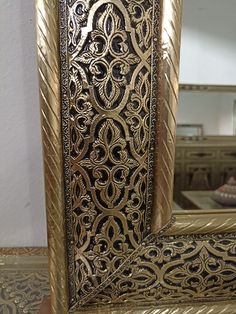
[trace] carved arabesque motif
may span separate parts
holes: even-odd
[[[236,254],[235,235],[226,235],[224,236],[189,236],[186,240],[186,237],[165,237],[161,239],[151,240],[145,243],[139,248],[138,253],[132,261],[122,269],[104,289],[89,302],[92,306],[93,303],[105,304],[110,303],[130,303],[155,304],[183,302],[193,302],[197,300],[211,301],[212,298],[225,299],[236,297]]]
[[[68,76],[68,94],[62,98],[67,98],[69,108],[67,110],[69,119],[63,121],[69,125],[70,151],[69,163],[65,170],[70,183],[66,188],[70,193],[71,210],[67,207],[67,229],[73,238],[69,242],[70,247],[69,262],[70,292],[72,303],[83,300],[95,291],[115,270],[119,268],[138,246],[150,228],[150,181],[148,177],[153,163],[149,154],[153,145],[150,123],[155,124],[151,106],[152,54],[152,26],[154,0],[119,0],[115,2],[107,1],[79,0],[81,1],[67,1],[67,38],[67,62],[68,72],[63,72],[63,77]],[[158,9],[158,0],[154,7]],[[68,106],[66,101],[64,107]],[[65,145],[65,155],[67,150]]]
[[[97,105],[97,94],[93,91],[88,64],[73,62],[78,52],[88,49],[91,39],[91,32],[98,29],[96,22],[92,24],[87,20],[93,21],[94,13],[100,10],[99,18],[108,6],[108,1],[81,0],[60,0],[60,15],[58,15],[59,2],[55,0],[38,0],[37,12],[38,16],[38,29],[39,65],[44,139],[47,205],[50,249],[50,277],[52,292],[52,313],[67,313],[73,302],[74,309],[78,308],[73,287],[76,280],[78,292],[77,299],[81,305],[86,305],[78,312],[85,312],[88,302],[92,305],[90,313],[100,312],[99,303],[124,301],[124,312],[140,313],[136,308],[139,302],[149,307],[141,313],[161,313],[156,303],[173,303],[175,308],[163,310],[167,313],[197,313],[195,306],[182,306],[183,302],[206,301],[211,300],[214,304],[212,308],[205,305],[200,306],[199,313],[233,313],[235,306],[227,303],[217,304],[217,300],[235,298],[235,245],[235,235],[225,235],[217,236],[212,233],[235,232],[235,213],[229,211],[215,216],[215,213],[176,215],[176,222],[164,233],[172,236],[154,241],[154,235],[142,240],[144,234],[140,232],[144,220],[149,221],[142,210],[146,197],[142,186],[153,180],[151,176],[147,177],[147,168],[145,151],[146,139],[143,135],[146,108],[140,109],[138,105],[140,94],[151,118],[149,133],[153,132],[153,127],[158,101],[164,96],[157,93],[153,99],[159,73],[156,60],[158,56],[153,48],[152,61],[152,72],[150,72],[151,56],[149,49],[145,50],[141,38],[157,39],[159,16],[158,1],[153,1],[157,7],[152,22],[153,32],[149,38],[147,31],[139,37],[137,24],[147,23],[151,19],[147,13],[152,2],[145,0],[110,1],[110,15],[117,16],[122,20],[121,30],[126,31],[129,53],[141,59],[137,64],[129,64],[134,80],[130,78],[131,73],[124,74],[128,82],[133,82],[132,86],[120,84],[120,98],[124,97],[126,89],[132,88],[123,107],[117,99],[113,101],[113,108],[108,108],[102,97]],[[126,146],[122,147],[128,158],[136,161],[142,158],[145,167],[135,170],[129,169],[131,177],[136,174],[126,207],[119,211],[108,209],[109,213],[99,209],[93,200],[90,188],[97,178],[93,178],[92,185],[85,177],[94,170],[79,164],[82,159],[91,162],[90,155],[97,154],[95,142],[102,143],[101,127],[109,125],[112,120],[113,135],[119,129],[121,142],[125,138]],[[160,203],[154,209],[163,209],[154,216],[162,219],[162,224],[156,224],[156,230],[170,219],[169,195],[171,176],[172,154],[175,113],[173,104],[176,103],[178,56],[178,48],[175,37],[179,37],[181,0],[165,0],[165,9],[161,8],[161,14],[165,21],[163,25],[165,41],[162,48],[164,50],[165,68],[161,70],[161,79],[167,90],[164,101],[166,108],[163,121],[167,130],[166,137],[161,137],[162,145],[156,148],[161,151],[159,162],[159,168],[165,181],[159,180],[154,190],[158,192]],[[191,264],[198,269],[200,284],[199,289],[189,284],[196,282],[192,275]],[[149,175],[153,160],[151,150],[154,137],[151,135],[149,145]],[[127,7],[134,4],[142,18],[137,22],[137,16]],[[59,23],[60,25],[60,42],[61,82],[59,72],[59,56],[58,45]],[[139,123],[143,130],[137,129],[133,115],[139,118]],[[148,80],[139,85],[139,78],[147,76]],[[152,100],[149,104],[148,98],[149,80]],[[76,244],[76,267],[74,272],[74,251]],[[208,233],[208,236],[187,236],[193,234]],[[111,275],[107,274],[106,267],[111,267]],[[188,281],[181,280],[183,274],[187,275]],[[67,214],[65,229],[64,204]],[[171,235],[182,233],[187,235],[178,237]],[[111,305],[107,312],[116,312]],[[66,262],[66,250],[68,250],[68,269]],[[137,105],[127,106],[135,100]],[[69,296],[67,292],[67,282],[70,287]],[[62,160],[62,143],[65,152]],[[121,2],[125,9],[119,10]],[[73,216],[73,230],[70,221]],[[72,203],[74,211],[69,211]],[[116,269],[115,263],[122,266]],[[172,118],[166,123],[167,116]],[[132,290],[136,286],[141,290]],[[138,42],[138,47],[131,43]],[[221,296],[220,282],[223,289]],[[128,306],[129,297],[132,304]],[[68,237],[66,243],[65,238],[66,232]],[[131,246],[131,238],[135,238]],[[109,163],[109,169],[114,167]],[[69,125],[70,132],[66,133]],[[122,129],[126,125],[126,132]]]
[[[31,271],[23,269],[21,269],[18,264],[18,270],[9,270],[10,266],[7,270],[5,269],[1,269],[0,276],[0,313],[7,314],[15,314],[24,313],[29,314],[34,313],[38,313],[42,299],[50,294],[50,291],[48,279],[48,271],[44,269],[37,269],[36,271],[34,266]],[[33,265],[29,263],[30,267]],[[13,262],[11,266],[13,268]],[[15,266],[17,263],[15,261]]]

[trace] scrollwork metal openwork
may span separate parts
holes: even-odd
[[[81,300],[91,293],[118,268],[140,243],[150,228],[150,190],[148,176],[151,166],[149,162],[150,144],[150,123],[154,116],[151,111],[152,51],[152,29],[153,9],[159,11],[157,2],[138,0],[129,1],[121,0],[112,3],[106,0],[94,1],[61,1],[67,11],[65,29],[63,40],[68,41],[67,66],[61,76],[67,77],[69,94],[63,96],[65,108],[67,107],[68,118],[63,120],[70,126],[67,138],[70,144],[69,166],[65,168],[68,180],[67,188],[70,192],[70,202],[72,209],[67,208],[67,221],[71,221],[67,227],[72,235],[70,260],[71,288],[74,300]],[[64,149],[65,155],[69,151]]]
[[[52,289],[52,313],[91,309],[106,303],[113,304],[150,305],[219,300],[235,299],[235,233],[235,214],[229,211],[217,216],[213,213],[175,215],[175,221],[168,224],[171,219],[172,188],[175,133],[175,112],[177,100],[181,0],[37,0],[39,61],[46,174],[46,188],[50,250],[50,278]],[[213,306],[223,312],[222,306]]]
[[[173,238],[166,237],[159,239],[151,240],[141,247],[133,260],[117,274],[110,283],[93,299],[89,301],[90,305],[94,303],[105,304],[111,303],[120,304],[124,303],[161,304],[168,304],[180,302],[194,302],[198,300],[210,301],[216,297],[220,300],[231,299],[235,298],[236,294],[235,286],[236,280],[236,256],[235,235],[225,235],[224,237],[220,236],[189,236],[188,238],[180,236]]]

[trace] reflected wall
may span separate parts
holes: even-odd
[[[174,189],[174,208],[179,210],[194,209],[199,210],[208,209],[206,210],[236,208],[236,124],[236,65],[235,61],[236,57],[236,22],[235,18],[236,2],[232,0],[225,1],[217,0],[184,0],[183,5],[183,21],[181,51],[179,106],[177,116],[177,134]]]

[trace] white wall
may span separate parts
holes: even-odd
[[[46,230],[43,187],[40,124],[36,59],[36,46],[35,31],[34,0],[0,0],[0,99],[0,140],[1,144],[0,161],[0,247],[7,246],[46,246]]]
[[[234,135],[233,112],[234,102],[236,99],[236,93],[228,93],[206,92],[180,92],[179,97],[179,108],[177,116],[177,120],[179,124],[203,124],[204,132],[205,135]]]
[[[236,85],[236,20],[235,16],[236,8],[236,0],[183,0],[183,19],[180,68],[180,84],[189,84]],[[233,135],[233,104],[236,97],[234,94],[220,93],[185,92],[180,94],[178,116],[178,123],[204,123],[205,135]]]
[[[180,83],[204,84],[236,85],[236,20],[235,16],[236,12],[236,0],[184,0],[183,11],[183,24],[181,50],[180,75]]]

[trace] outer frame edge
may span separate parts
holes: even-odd
[[[61,124],[61,107],[60,84],[60,61],[59,38],[59,14],[58,9],[59,7],[58,0],[36,0],[37,33],[38,63],[40,94],[42,135],[44,158],[44,165],[46,204],[48,233],[49,251],[49,271],[51,291],[51,300],[52,314],[63,314],[68,312],[69,307],[68,303],[68,299],[66,248],[65,215],[64,182],[63,160],[62,147]]]

